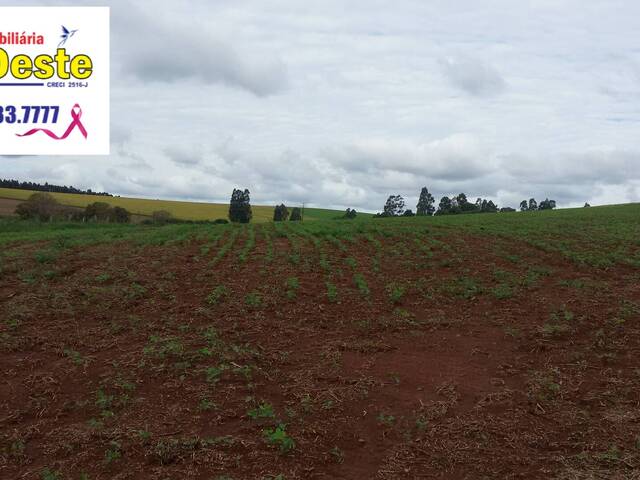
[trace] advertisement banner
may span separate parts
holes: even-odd
[[[0,7],[0,155],[105,155],[109,153],[109,7]]]

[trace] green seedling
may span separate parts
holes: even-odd
[[[120,443],[116,441],[110,441],[110,447],[105,453],[105,463],[110,464],[115,461],[121,458],[122,456]]]
[[[380,413],[377,418],[378,422],[386,426],[392,426],[395,422],[396,418],[392,415],[385,415],[384,413]]]
[[[277,446],[281,453],[285,454],[291,452],[295,447],[295,441],[290,437],[286,431],[286,425],[280,424],[275,428],[269,429],[265,429],[263,432],[266,442],[270,445]]]
[[[297,277],[290,277],[287,279],[286,286],[287,288],[286,295],[289,300],[293,300],[296,296],[299,288],[299,281]]]
[[[228,292],[227,288],[223,285],[218,285],[206,298],[207,303],[211,305],[215,305],[220,303],[228,296]]]
[[[327,296],[328,300],[332,303],[336,303],[338,299],[338,292],[337,288],[334,284],[330,282],[326,282]]]
[[[251,292],[245,296],[245,304],[250,307],[253,308],[257,308],[261,306],[262,304],[262,298],[259,292]]]
[[[361,273],[356,273],[353,277],[354,282],[358,289],[361,294],[366,297],[370,294],[370,291],[367,283],[364,277]]]
[[[274,418],[275,414],[272,405],[268,403],[261,403],[255,408],[248,411],[247,414],[249,417],[255,420],[267,418]]]

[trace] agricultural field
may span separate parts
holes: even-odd
[[[225,204],[163,200],[121,197],[111,197],[94,195],[59,193],[50,193],[62,205],[85,208],[88,204],[95,202],[105,202],[113,206],[119,206],[125,208],[134,215],[149,216],[155,211],[162,210],[168,211],[176,218],[186,220],[214,220],[218,218],[227,218],[229,205]],[[0,188],[0,214],[7,215],[14,211],[17,200],[23,201],[36,192],[27,190]],[[305,208],[305,220],[312,220],[331,219],[344,213],[340,211],[316,208]],[[273,217],[274,206],[259,206],[252,206],[253,216],[253,221],[258,223],[272,221]],[[362,212],[361,216],[370,216]]]
[[[39,224],[0,219],[0,478],[60,480],[95,479],[452,479],[638,479],[640,458],[640,204],[540,212],[238,225],[164,225]]]
[[[0,217],[13,216],[16,208],[23,201],[17,200],[0,198]]]

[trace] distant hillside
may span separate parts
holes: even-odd
[[[98,201],[125,208],[135,215],[151,215],[154,211],[166,210],[172,213],[176,218],[188,220],[212,220],[218,218],[227,218],[228,210],[228,204],[221,204],[198,202],[189,202],[166,200],[157,200],[122,197],[108,197],[96,195],[84,194],[56,193],[51,193],[61,204],[71,206],[84,207],[88,204]],[[305,208],[305,220],[311,220],[330,219],[343,214],[343,211],[315,208]],[[252,205],[253,217],[254,222],[272,221],[274,206],[268,206]],[[34,191],[26,190],[0,188],[0,198],[15,200],[26,200]],[[370,216],[364,213],[358,215]]]
[[[34,191],[64,193],[82,194],[104,196],[113,196],[106,192],[93,192],[91,189],[85,190],[78,189],[72,186],[50,184],[46,182],[42,184],[35,182],[29,182],[12,179],[0,179],[0,188],[13,189],[18,189]]]

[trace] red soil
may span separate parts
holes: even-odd
[[[274,259],[268,263],[266,242],[261,237],[245,264],[237,260],[245,238],[213,266],[217,247],[203,254],[203,242],[157,247],[121,243],[67,250],[51,263],[36,263],[33,246],[18,247],[18,256],[6,258],[0,278],[0,369],[4,373],[0,389],[0,478],[38,479],[46,468],[65,479],[90,478],[146,479],[283,478],[369,479],[422,478],[467,479],[492,478],[637,478],[640,461],[640,366],[640,319],[636,307],[640,302],[637,272],[615,268],[607,271],[579,267],[559,257],[497,238],[487,250],[485,237],[440,237],[449,250],[434,246],[432,258],[416,251],[408,240],[384,239],[385,246],[406,245],[408,251],[382,255],[378,272],[372,265],[376,248],[365,240],[347,246],[347,253],[325,244],[333,272],[324,272],[312,243],[303,241],[299,264],[289,262],[292,245],[284,238],[274,239]],[[283,422],[296,447],[285,453],[267,442],[263,431]],[[263,402],[271,404],[276,418],[252,419],[247,413]],[[353,271],[362,273],[371,292],[364,297],[353,283]],[[405,294],[394,304],[389,298],[389,283],[405,286]],[[507,271],[512,293],[501,299],[493,290],[503,282]],[[229,292],[213,305],[205,300],[218,284]],[[294,299],[286,297],[286,281],[295,276],[300,283]],[[325,284],[328,279],[338,287],[338,302],[328,301]],[[246,304],[250,291],[261,294],[260,305]],[[519,262],[507,261],[503,252],[518,252]],[[355,271],[344,259],[355,259]],[[477,289],[464,282],[471,278]]]

